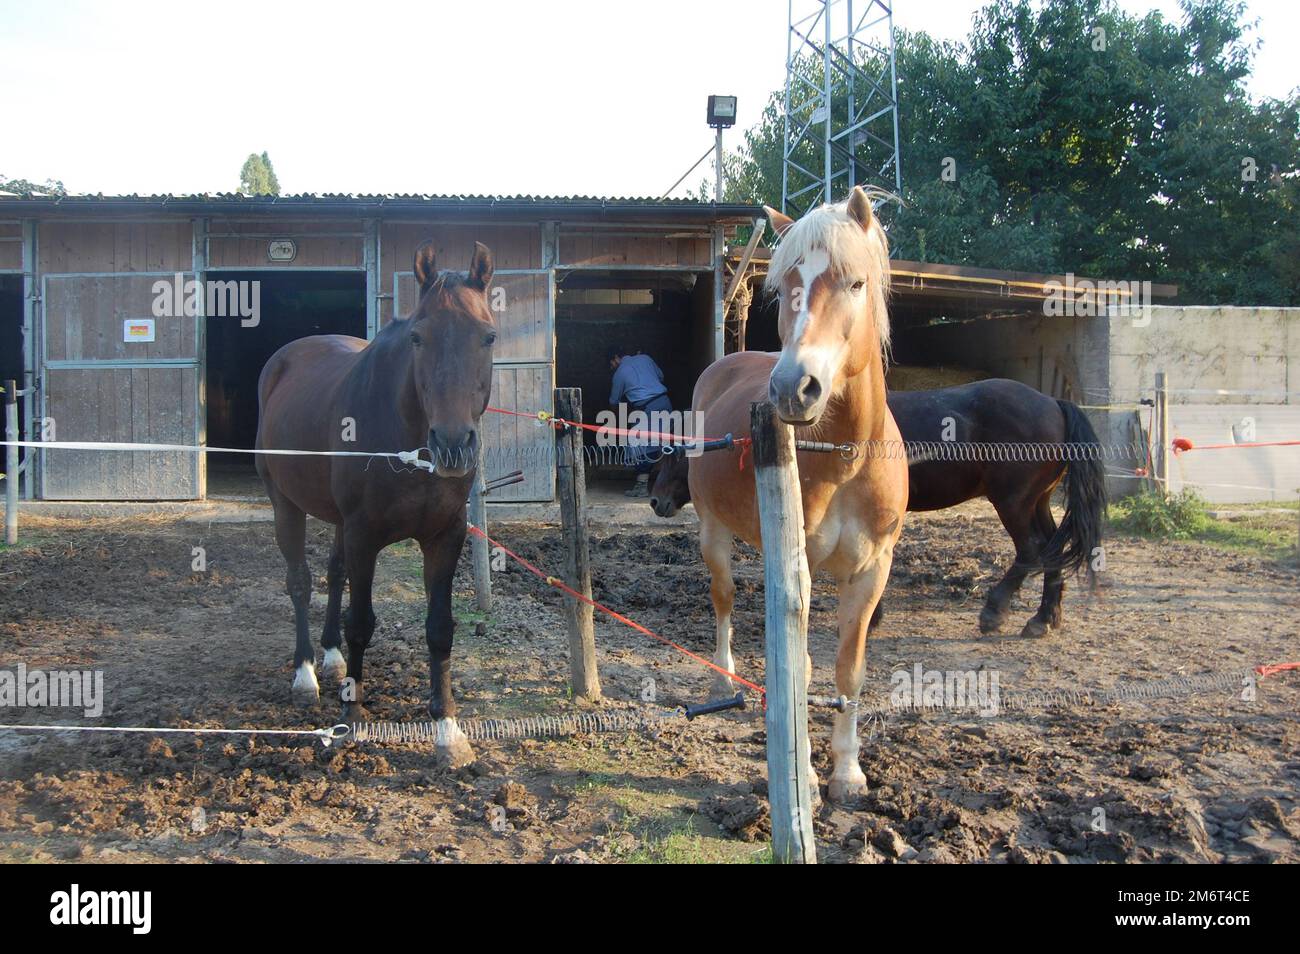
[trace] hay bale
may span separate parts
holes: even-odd
[[[887,369],[886,380],[888,390],[903,391],[934,390],[940,388],[954,386],[991,378],[993,375],[983,371],[965,368],[925,367],[918,366],[892,365]]]

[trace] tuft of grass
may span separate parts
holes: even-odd
[[[625,829],[633,832],[637,838],[636,847],[625,853],[614,852],[612,859],[625,864],[664,864],[668,865],[697,864],[750,864],[771,862],[771,845],[757,845],[721,838],[704,836],[696,829],[693,815],[678,811],[636,819],[634,824],[625,824]],[[634,822],[629,815],[624,822]]]
[[[1110,524],[1115,529],[1145,538],[1199,542],[1226,549],[1250,553],[1283,565],[1295,565],[1299,560],[1297,534],[1296,505],[1290,503],[1233,506],[1231,517],[1211,516],[1205,500],[1193,491],[1186,490],[1170,496],[1148,493],[1126,497],[1110,507]]]
[[[1125,498],[1111,507],[1111,522],[1113,526],[1146,537],[1183,540],[1193,539],[1203,532],[1210,519],[1206,512],[1206,501],[1193,491],[1185,490],[1180,493],[1166,496],[1159,493],[1142,493]]]
[[[475,600],[467,596],[453,595],[453,614],[458,624],[472,628],[479,622],[489,623],[492,615],[479,609]]]

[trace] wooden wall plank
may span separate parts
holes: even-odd
[[[155,221],[142,221],[125,226],[120,223],[45,221],[40,224],[38,270],[45,275],[68,272],[121,272],[189,270],[192,266],[191,223],[187,218]]]
[[[641,233],[577,228],[561,229],[559,237],[559,264],[578,266],[610,266],[707,267],[712,264],[709,237],[704,233],[698,238],[658,232]]]
[[[21,231],[15,236],[3,230],[7,227],[0,226],[0,270],[21,270],[23,262]]]

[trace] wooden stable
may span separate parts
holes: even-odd
[[[210,390],[209,328],[239,318],[199,314],[155,318],[156,282],[255,279],[283,290],[325,275],[356,286],[356,326],[370,338],[387,322],[410,311],[418,294],[411,265],[416,247],[432,239],[441,268],[464,269],[477,240],[492,248],[496,263],[494,308],[500,328],[492,402],[499,406],[526,411],[550,410],[556,379],[557,294],[563,283],[656,286],[674,280],[695,291],[688,350],[692,372],[724,353],[723,302],[726,242],[762,214],[758,207],[675,200],[440,197],[82,197],[0,198],[0,279],[22,290],[0,319],[0,327],[21,330],[21,383],[39,388],[22,413],[27,438],[220,446],[208,439]],[[179,452],[50,451],[39,452],[23,488],[25,497],[94,500],[198,499],[208,495],[208,455]],[[538,444],[535,424],[527,419],[488,414],[482,419],[485,450]],[[529,467],[527,480],[493,496],[509,500],[553,500],[555,492],[553,467]],[[234,363],[244,385],[267,355],[251,352]],[[591,395],[589,414],[603,406],[600,395]]]

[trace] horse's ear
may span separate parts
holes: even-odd
[[[494,271],[494,265],[492,255],[487,246],[480,242],[475,242],[475,249],[468,273],[468,284],[472,287],[485,291],[492,278]]]
[[[436,280],[437,274],[434,245],[431,241],[424,243],[416,250],[414,260],[414,274],[422,293],[426,290]]]
[[[847,204],[848,214],[859,223],[864,230],[870,230],[875,218],[869,197],[860,185],[855,185],[849,197]]]
[[[764,204],[763,209],[767,218],[776,235],[779,236],[795,222],[792,218],[777,210]]]

